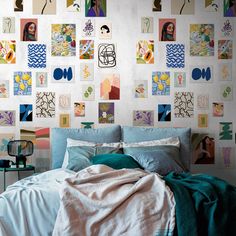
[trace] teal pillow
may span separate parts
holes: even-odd
[[[130,155],[122,154],[99,154],[101,155],[96,155],[92,157],[90,161],[91,161],[92,164],[103,164],[108,166],[114,169],[131,168],[129,169],[136,168],[142,168]]]

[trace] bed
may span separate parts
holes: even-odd
[[[215,177],[203,174],[191,175],[189,171],[190,167],[190,140],[191,130],[187,128],[145,128],[114,125],[106,128],[90,129],[74,129],[52,128],[51,135],[51,170],[46,172],[23,179],[9,186],[5,192],[0,195],[0,236],[35,235],[43,236],[50,235],[103,235],[186,235],[236,235],[236,188],[224,181]]]

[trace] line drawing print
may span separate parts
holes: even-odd
[[[116,56],[115,45],[113,44],[103,43],[105,44],[99,44],[98,47],[98,66],[101,68],[108,68],[115,67],[116,65]]]

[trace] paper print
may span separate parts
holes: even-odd
[[[70,109],[71,107],[71,94],[62,94],[60,95],[59,96],[59,108],[62,109]]]
[[[102,79],[100,85],[100,98],[104,100],[119,100],[120,98],[120,78],[119,74],[106,74],[102,76]]]
[[[111,39],[112,37],[112,23],[108,21],[105,21],[103,22],[98,25],[99,33],[99,39]]]
[[[192,159],[192,164],[214,164],[215,162],[215,139],[213,135],[206,133],[193,133],[191,139],[192,148],[193,152]]]
[[[187,0],[189,1],[183,0],[171,0],[171,14],[174,15],[193,15],[195,10],[195,0]]]
[[[146,80],[135,80],[134,83],[134,90],[135,96],[133,97],[138,98],[147,98],[148,96],[148,81]]]
[[[214,24],[190,24],[190,56],[214,56]]]
[[[213,113],[213,117],[223,117],[224,115],[224,103],[217,102],[213,102],[212,105]]]
[[[94,40],[80,40],[80,59],[94,59]]]
[[[95,99],[95,86],[93,84],[89,84],[85,85],[83,83],[82,88],[82,99],[86,101],[94,101]]]
[[[186,86],[186,72],[174,72],[174,87],[181,88],[185,88]]]
[[[8,156],[7,146],[9,141],[13,141],[15,139],[15,135],[12,133],[1,133],[0,136],[0,157],[4,157]]]
[[[234,27],[233,22],[231,19],[227,19],[223,21],[222,20],[222,25],[220,31],[221,34],[220,35],[221,37],[226,38],[233,38],[234,34],[234,29],[233,31]]]
[[[17,113],[13,110],[0,110],[0,126],[15,126],[15,116],[16,118],[15,113]]]
[[[20,118],[19,121],[22,122],[33,121],[33,105],[31,104],[20,104],[19,111]]]
[[[85,81],[89,81],[94,80],[94,67],[93,63],[80,63],[80,80]]]
[[[152,72],[152,95],[170,95],[170,72]]]
[[[82,21],[82,36],[85,37],[94,37],[95,35],[95,21],[92,19],[86,19]]]
[[[164,121],[164,122],[167,121],[171,121],[171,104],[158,104],[158,121],[161,121],[159,122]]]
[[[198,114],[198,128],[207,128],[208,126],[208,114]]]
[[[184,44],[167,44],[166,47],[166,64],[167,68],[184,68],[185,66],[185,48]]]
[[[0,80],[0,98],[8,98],[9,96],[9,81],[7,80]]]
[[[24,3],[23,0],[13,0],[14,6],[14,12],[23,12]]]
[[[139,64],[154,64],[154,41],[152,40],[139,40],[136,46],[136,63]]]
[[[2,26],[2,32],[5,33],[15,33],[15,17],[3,17]]]
[[[115,44],[107,43],[103,43],[98,45],[98,67],[101,68],[112,68],[116,66],[116,48]]]
[[[94,123],[95,122],[81,122],[81,128],[95,128],[94,125],[95,127]]]
[[[92,1],[94,0],[85,0],[85,16],[88,17],[105,17],[106,15],[106,0]]]
[[[218,40],[218,59],[232,59],[233,47],[233,41],[231,40]]]
[[[80,12],[81,10],[81,0],[66,0],[66,7],[67,11],[72,12]]]
[[[162,11],[162,1],[160,0],[153,0],[153,2],[152,11],[156,12],[157,11]]]
[[[217,12],[219,11],[220,1],[221,0],[205,0],[205,11],[210,12]]]
[[[191,82],[198,83],[208,83],[213,81],[213,66],[208,66],[206,65],[202,66],[198,65],[200,66],[190,66],[191,76]]]
[[[231,81],[232,79],[232,64],[230,63],[218,63],[219,73],[219,80],[226,81]]]
[[[133,111],[133,126],[154,126],[154,111],[150,110],[135,110],[137,111]]]
[[[55,92],[37,92],[36,95],[36,117],[39,118],[54,118],[55,116]]]
[[[46,44],[28,44],[28,67],[31,68],[45,68],[46,66]]]
[[[75,79],[74,77],[74,73],[75,69],[74,70],[74,65],[69,65],[67,66],[52,66],[51,70],[52,72],[52,82],[67,83],[74,83]]]
[[[236,17],[236,10],[235,12],[236,6],[236,2],[233,0],[224,0],[224,17]]]
[[[32,73],[30,72],[14,72],[14,95],[31,95],[32,93]]]
[[[114,123],[114,106],[115,106],[113,102],[109,102],[111,103],[98,103],[98,116],[99,114],[98,122],[101,123]]]
[[[56,4],[57,0],[52,0],[48,1],[42,0],[33,0],[32,2],[33,10],[33,14],[36,15],[49,15],[56,14]]]
[[[76,25],[74,24],[52,24],[51,27],[51,56],[76,56]]]
[[[0,40],[0,64],[15,64],[16,62],[16,41],[14,40]]]
[[[85,102],[74,102],[74,116],[77,117],[84,117],[85,115]]]
[[[167,18],[162,19],[159,19],[159,41],[176,41],[176,19],[172,18]]]
[[[153,17],[142,17],[141,20],[141,32],[144,33],[153,33]]]
[[[32,19],[20,19],[20,37],[21,41],[37,41],[38,33],[38,19],[34,18]]]
[[[207,94],[200,94],[198,95],[197,96],[197,108],[200,109],[209,109],[209,95]]]
[[[63,128],[67,128],[70,127],[70,114],[60,114],[60,115],[59,119],[60,117],[59,127]]]
[[[194,116],[194,96],[193,92],[175,92],[174,105],[174,112],[175,118],[193,118]]]
[[[220,91],[221,99],[224,101],[232,101],[233,99],[233,85],[229,84],[223,84],[221,85],[220,86]]]
[[[48,73],[46,72],[36,72],[36,77],[35,75],[36,79],[36,87],[47,87],[48,85]]]
[[[232,140],[233,138],[233,123],[231,122],[221,122],[219,123],[220,127],[219,136],[219,140]]]
[[[219,150],[219,156],[220,156],[218,165],[220,169],[221,168],[227,168],[227,169],[235,167],[235,148],[233,147],[220,147]]]

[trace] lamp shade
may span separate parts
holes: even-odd
[[[13,141],[9,141],[7,146],[8,154],[8,155],[18,157],[24,157],[29,156],[33,154],[34,146],[32,142],[27,140],[11,140]]]

